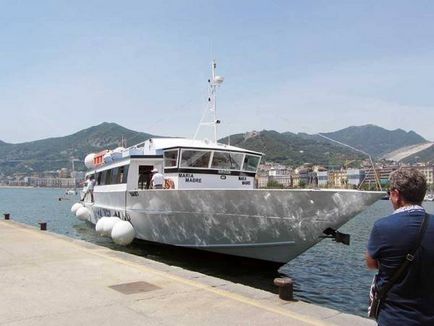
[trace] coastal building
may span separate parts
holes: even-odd
[[[365,175],[363,181],[364,184],[370,189],[377,189],[377,177],[382,187],[388,187],[390,175],[393,171],[397,170],[400,166],[396,164],[377,164],[374,169],[371,165],[366,165],[362,170]]]
[[[292,182],[294,187],[298,187],[302,188],[307,187],[313,188],[311,187],[318,187],[318,176],[317,174],[319,170],[318,167],[308,163],[296,168],[293,172],[292,175]]]
[[[432,185],[434,184],[433,180],[434,176],[434,165],[425,165],[423,166],[417,166],[416,169],[423,173],[426,179],[428,185]]]
[[[271,180],[285,188],[289,188],[292,187],[292,177],[291,175],[292,169],[288,166],[282,164],[270,162],[265,162],[259,166],[259,170],[256,176],[256,180],[258,188],[266,188]]]
[[[365,173],[363,170],[359,169],[347,169],[347,184],[350,186],[354,187],[358,187],[364,179],[365,177]]]
[[[269,180],[269,176],[267,175],[257,175],[256,177],[257,187],[260,188],[266,188]]]
[[[347,182],[347,171],[345,170],[332,170],[334,171],[329,171],[328,175],[329,177],[329,185],[334,188],[346,188]]]
[[[41,187],[46,187],[67,188],[72,188],[76,187],[76,182],[75,178],[55,178],[33,177],[29,177],[25,179],[27,187],[28,186]]]
[[[69,178],[71,176],[70,173],[70,172],[68,168],[63,168],[58,171],[58,176],[61,178]]]
[[[325,187],[327,186],[329,181],[328,176],[328,171],[318,171],[317,174],[318,182],[318,186],[321,187]]]
[[[272,180],[280,184],[281,185],[285,188],[291,188],[292,186],[292,176],[290,175],[277,175],[275,176],[269,176],[269,180]]]

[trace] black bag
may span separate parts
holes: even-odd
[[[368,309],[368,317],[370,318],[377,319],[378,317],[379,312],[381,303],[381,299],[378,297],[378,293],[377,280],[378,275],[375,275],[372,282],[370,290],[370,303]]]
[[[377,287],[377,283],[378,274],[374,276],[371,286],[370,293],[370,303],[368,309],[368,317],[372,318],[377,320],[380,310],[382,302],[385,298],[387,293],[393,286],[396,282],[403,274],[409,265],[414,259],[416,253],[419,248],[425,233],[429,220],[430,215],[426,213],[420,229],[418,241],[416,247],[409,253],[408,253],[398,269],[394,273],[392,277],[389,282],[384,285],[381,289]]]

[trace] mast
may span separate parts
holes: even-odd
[[[209,84],[208,97],[208,106],[200,122],[193,138],[196,139],[201,126],[209,126],[213,127],[214,143],[217,143],[217,126],[221,121],[217,119],[216,106],[216,91],[219,86],[224,82],[224,77],[216,75],[216,62],[214,59],[211,64],[211,78],[207,80]],[[209,121],[206,121],[207,112],[209,116],[210,114]]]

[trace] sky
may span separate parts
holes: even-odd
[[[350,1],[273,1],[269,0],[165,1],[91,1],[43,1],[0,0],[0,140],[15,143],[67,135],[103,122],[115,122],[127,128],[152,134],[189,137],[193,136],[207,103],[207,84],[212,58],[217,60],[217,73],[225,78],[217,96],[217,116],[222,121],[218,131],[220,137],[253,130],[270,130],[313,133],[333,131],[355,125],[374,124],[389,129],[413,130],[429,140],[434,140],[434,1]]]

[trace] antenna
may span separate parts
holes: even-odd
[[[375,168],[375,165],[370,154],[366,152],[356,148],[344,143],[338,141],[328,137],[320,133],[316,134],[323,138],[341,145],[350,148],[355,151],[359,152],[368,156],[369,159],[374,173],[374,175],[376,182],[376,186],[381,192],[382,190],[382,188],[381,183],[379,179],[379,177]],[[362,185],[364,181],[365,180],[363,180],[360,185]]]
[[[217,126],[221,121],[217,119],[216,108],[216,91],[219,86],[224,82],[224,77],[216,75],[216,62],[214,59],[211,64],[211,77],[208,81],[209,85],[208,98],[208,104],[207,108],[204,113],[200,122],[193,138],[196,139],[201,126],[209,126],[213,127],[214,135],[214,142],[217,143]],[[211,116],[209,121],[205,121],[208,112]]]
[[[127,146],[127,140],[122,134],[121,139],[121,147],[122,147],[126,148]]]

